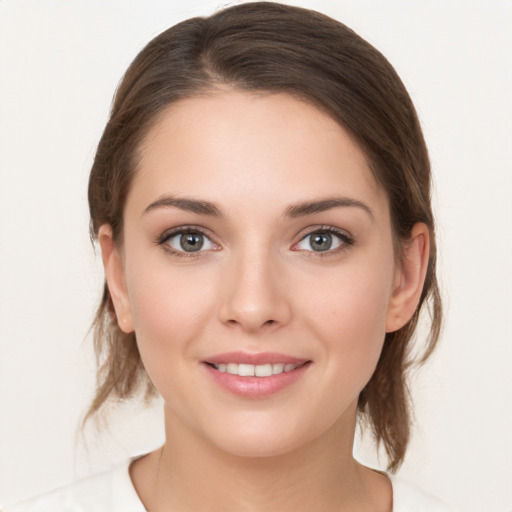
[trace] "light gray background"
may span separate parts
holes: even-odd
[[[91,396],[94,384],[93,365],[87,332],[99,294],[102,272],[89,242],[86,191],[88,172],[117,82],[132,58],[153,35],[189,16],[209,14],[227,1],[0,0],[0,503],[7,503],[40,493],[155,446],[162,438],[159,407],[139,414],[135,405],[126,405],[112,420],[110,433],[97,440],[90,431],[87,452],[76,433],[77,422]],[[512,69],[512,2],[508,0],[475,1],[347,0],[328,1],[300,0],[293,3],[318,9],[348,24],[380,49],[396,67],[415,101],[430,149],[436,184],[435,200],[441,251],[441,278],[447,309],[447,320],[439,351],[414,380],[413,393],[417,402],[417,421],[411,449],[401,475],[436,494],[463,512],[512,511],[512,324],[512,200]],[[367,444],[357,448],[363,459],[373,462]]]

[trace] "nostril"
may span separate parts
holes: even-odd
[[[241,326],[246,329],[250,331],[255,331],[262,328],[271,328],[276,326],[280,323],[277,320],[271,319],[264,321],[261,323],[256,320],[252,321],[248,319],[242,320],[238,320],[235,318],[226,320],[226,324],[232,327]]]

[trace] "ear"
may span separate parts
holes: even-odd
[[[386,332],[393,332],[404,326],[412,318],[420,299],[428,266],[430,246],[429,229],[424,223],[417,223],[412,227],[410,238],[404,243],[401,260],[397,266],[393,287],[393,292],[389,303],[386,322]]]
[[[103,263],[107,284],[115,310],[118,324],[121,330],[126,333],[133,332],[134,328],[129,299],[126,286],[123,261],[119,250],[116,246],[113,239],[112,229],[110,225],[106,224],[99,227],[98,238],[101,249]]]

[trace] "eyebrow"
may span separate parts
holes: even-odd
[[[223,216],[220,208],[213,203],[206,201],[187,198],[179,198],[171,196],[162,196],[146,207],[144,211],[143,215],[148,213],[156,209],[163,208],[173,207],[201,215],[219,217]]]
[[[355,207],[363,210],[370,216],[372,220],[376,219],[370,207],[361,201],[350,198],[336,196],[318,200],[302,202],[291,205],[285,210],[285,216],[291,218],[296,218],[323,212],[338,207]]]
[[[364,210],[374,221],[375,217],[370,207],[364,203],[358,200],[350,198],[337,196],[313,201],[307,201],[289,205],[284,212],[284,216],[293,219],[326,211],[334,208],[343,207],[355,207]],[[198,214],[215,217],[223,217],[221,210],[216,204],[208,201],[188,198],[180,198],[166,195],[160,197],[145,208],[143,215],[160,208],[167,208],[172,207]]]

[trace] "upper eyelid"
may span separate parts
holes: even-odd
[[[297,236],[299,241],[312,234],[320,232],[325,232],[332,233],[339,236],[345,237],[352,240],[353,236],[347,230],[333,226],[327,225],[320,225],[318,226],[313,226],[306,228],[300,232]]]
[[[158,244],[162,244],[174,236],[189,232],[197,232],[207,237],[210,241],[216,245],[221,245],[216,239],[217,237],[211,233],[211,231],[201,226],[195,225],[181,225],[166,230],[156,238],[155,242]],[[327,232],[346,239],[346,241],[353,242],[353,236],[347,230],[330,225],[317,225],[313,226],[309,226],[303,229],[295,236],[295,241],[291,244],[294,246],[308,236],[320,232]]]
[[[186,258],[197,258],[203,253],[211,251],[213,248],[204,249],[202,248],[197,251],[193,251],[189,252],[184,250],[180,250],[173,247],[168,242],[175,237],[178,236],[189,233],[197,233],[208,239],[213,246],[214,251],[218,250],[219,244],[215,242],[212,236],[208,234],[208,230],[198,226],[182,225],[184,226],[179,226],[165,230],[161,235],[156,238],[155,243],[156,245],[161,247],[164,251],[177,257]]]
[[[322,226],[311,227],[310,229],[300,235],[297,241],[293,243],[291,250],[301,252],[313,257],[320,257],[320,258],[332,256],[339,253],[347,250],[354,245],[354,237],[348,232],[346,230],[331,226],[322,225]],[[293,249],[299,244],[305,240],[309,236],[310,236],[316,233],[329,233],[338,237],[342,242],[340,246],[336,248],[327,250],[323,252],[304,249]]]
[[[192,225],[184,225],[182,226],[177,226],[163,231],[157,238],[157,242],[161,243],[176,235],[192,232],[196,232],[201,234],[205,236],[210,239],[214,238],[210,232],[210,231],[200,226]]]

